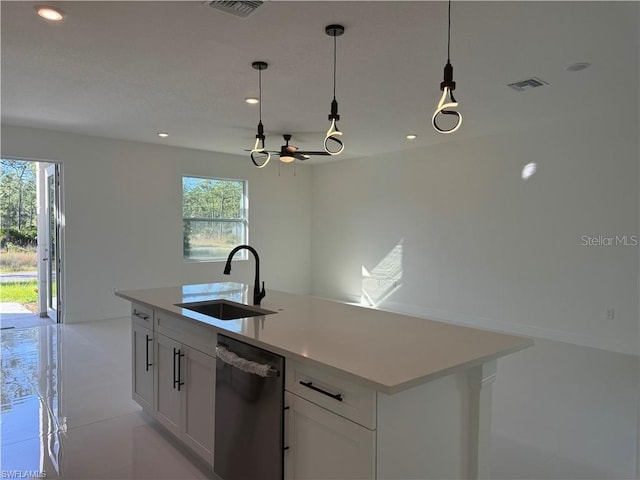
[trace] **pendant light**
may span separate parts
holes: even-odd
[[[453,90],[455,90],[456,84],[453,80],[453,68],[450,62],[450,43],[451,21],[451,0],[449,0],[448,11],[448,28],[447,51],[447,62],[444,68],[444,80],[439,87],[443,92],[432,118],[432,124],[435,130],[440,133],[452,133],[459,129],[462,123],[462,115],[456,110],[452,110],[459,105],[453,94]],[[436,120],[440,114],[444,115],[457,117],[456,122],[450,129],[444,129],[439,126]]]
[[[341,25],[332,24],[327,26],[325,29],[326,34],[334,38],[333,75],[333,99],[331,103],[331,112],[328,116],[328,120],[331,122],[324,141],[324,150],[331,155],[338,155],[342,153],[344,149],[344,144],[340,138],[343,134],[337,127],[336,122],[340,120],[340,116],[338,113],[338,104],[336,98],[336,64],[337,54],[336,56],[337,43],[336,38],[344,34],[345,28]]]
[[[259,105],[259,122],[257,128],[256,140],[253,148],[250,152],[250,156],[253,163],[257,168],[262,168],[266,166],[270,160],[271,156],[270,152],[265,151],[265,138],[263,125],[261,120],[262,100],[262,70],[266,70],[268,67],[268,63],[261,61],[256,61],[252,63],[252,68],[253,68],[259,71],[259,97],[258,101]]]

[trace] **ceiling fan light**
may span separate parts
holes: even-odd
[[[295,157],[287,155],[281,155],[280,157],[280,161],[284,163],[290,163],[294,161],[295,159]]]

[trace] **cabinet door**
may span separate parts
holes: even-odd
[[[154,348],[152,331],[132,321],[132,398],[146,410],[151,414],[153,411],[153,386],[154,382],[153,355]]]
[[[156,333],[154,350],[155,358],[156,376],[155,380],[156,390],[155,418],[176,436],[180,436],[181,395],[183,386],[178,385],[180,373],[184,378],[182,357],[181,344],[163,335]]]
[[[184,368],[182,380],[185,384],[182,388],[182,440],[209,463],[213,463],[215,383],[216,362],[214,358],[189,347],[185,347]]]
[[[341,479],[373,479],[375,474],[375,432],[337,415],[295,395],[290,396],[289,426],[291,450],[288,454],[286,474],[288,478],[299,480],[308,479]]]

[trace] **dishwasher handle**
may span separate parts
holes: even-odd
[[[235,353],[230,351],[222,345],[218,345],[216,348],[216,357],[225,363],[244,372],[253,374],[264,377],[276,377],[280,376],[280,371],[272,367],[268,364],[262,364],[240,357]]]

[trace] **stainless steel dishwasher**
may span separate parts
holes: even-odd
[[[274,480],[283,479],[284,471],[284,357],[222,335],[218,335],[216,370],[215,416],[214,472],[224,480]]]

